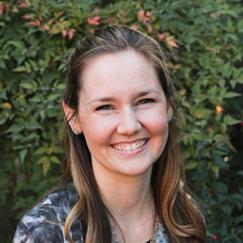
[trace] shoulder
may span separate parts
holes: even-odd
[[[14,238],[13,242],[16,243],[29,242],[27,243],[38,242],[66,242],[64,234],[64,223],[67,216],[70,211],[77,200],[77,195],[75,190],[73,184],[70,183],[65,185],[50,193],[45,197],[27,213],[23,217],[20,221],[17,227]],[[77,242],[81,242],[81,224],[80,220],[77,220],[72,227],[71,232],[73,239],[77,240]]]
[[[153,238],[154,242],[167,243],[169,242],[168,239],[164,226],[162,223],[162,221],[159,221],[156,217],[155,223],[154,234]]]

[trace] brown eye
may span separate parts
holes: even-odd
[[[142,99],[137,103],[140,104],[138,105],[143,104],[141,105],[151,103],[155,102],[155,100],[151,98],[145,98],[147,99]]]
[[[96,111],[108,110],[112,110],[114,108],[110,105],[103,105],[98,107],[97,106]]]

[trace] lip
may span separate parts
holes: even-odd
[[[147,138],[141,138],[143,139],[138,139],[131,141],[124,141],[112,144],[111,146],[115,151],[120,153],[121,154],[127,155],[131,155],[139,153],[143,151],[148,143],[149,139]],[[136,149],[132,150],[120,150],[116,148],[116,146],[121,145],[125,145],[123,146],[131,144],[138,142],[142,142],[140,141],[144,140],[144,144]]]

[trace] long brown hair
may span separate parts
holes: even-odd
[[[185,183],[183,166],[179,152],[175,122],[173,118],[169,123],[169,134],[166,146],[162,154],[154,166],[151,181],[156,211],[159,218],[164,224],[169,240],[173,242],[205,242],[205,228],[203,218],[198,207],[189,194]],[[165,55],[160,46],[154,39],[140,32],[121,26],[108,26],[97,30],[92,34],[79,42],[70,57],[68,66],[67,79],[67,83],[64,96],[64,103],[72,109],[75,115],[78,109],[79,94],[82,87],[82,73],[88,59],[94,58],[105,53],[113,53],[129,49],[135,50],[143,55],[150,60],[153,64],[166,97],[168,103],[172,109],[175,117],[174,96],[173,86],[167,70]],[[75,135],[71,129],[66,118],[65,123],[65,133],[64,142],[67,158],[65,180],[72,179],[78,194],[79,199],[70,212],[65,222],[65,230],[66,238],[71,241],[70,233],[70,229],[74,221],[80,216],[82,220],[83,225],[86,230],[85,237],[85,242],[90,243],[98,242],[103,243],[111,242],[111,229],[109,218],[110,212],[103,202],[92,170],[90,154],[83,134]]]

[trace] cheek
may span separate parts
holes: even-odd
[[[159,120],[155,121],[154,119],[154,121],[147,124],[147,128],[149,131],[152,137],[154,137],[158,143],[165,143],[167,141],[168,133],[168,125],[167,121]]]
[[[152,147],[153,152],[159,156],[162,154],[168,138],[168,131],[169,129],[167,119],[161,119],[161,116],[160,119],[153,119],[155,120],[150,119],[150,123],[147,123],[147,129],[149,132],[151,137]]]
[[[168,128],[168,122],[167,113],[162,111],[156,111],[154,112],[150,112],[150,114],[146,114],[146,116],[141,117],[141,120],[144,126],[148,129],[151,134],[151,135],[158,136],[164,136],[164,134],[167,138]]]
[[[109,141],[110,137],[111,136],[114,129],[114,121],[113,123],[112,119],[91,119],[93,118],[89,119],[83,123],[83,132],[88,146],[91,146],[95,144],[107,144],[111,141]]]

